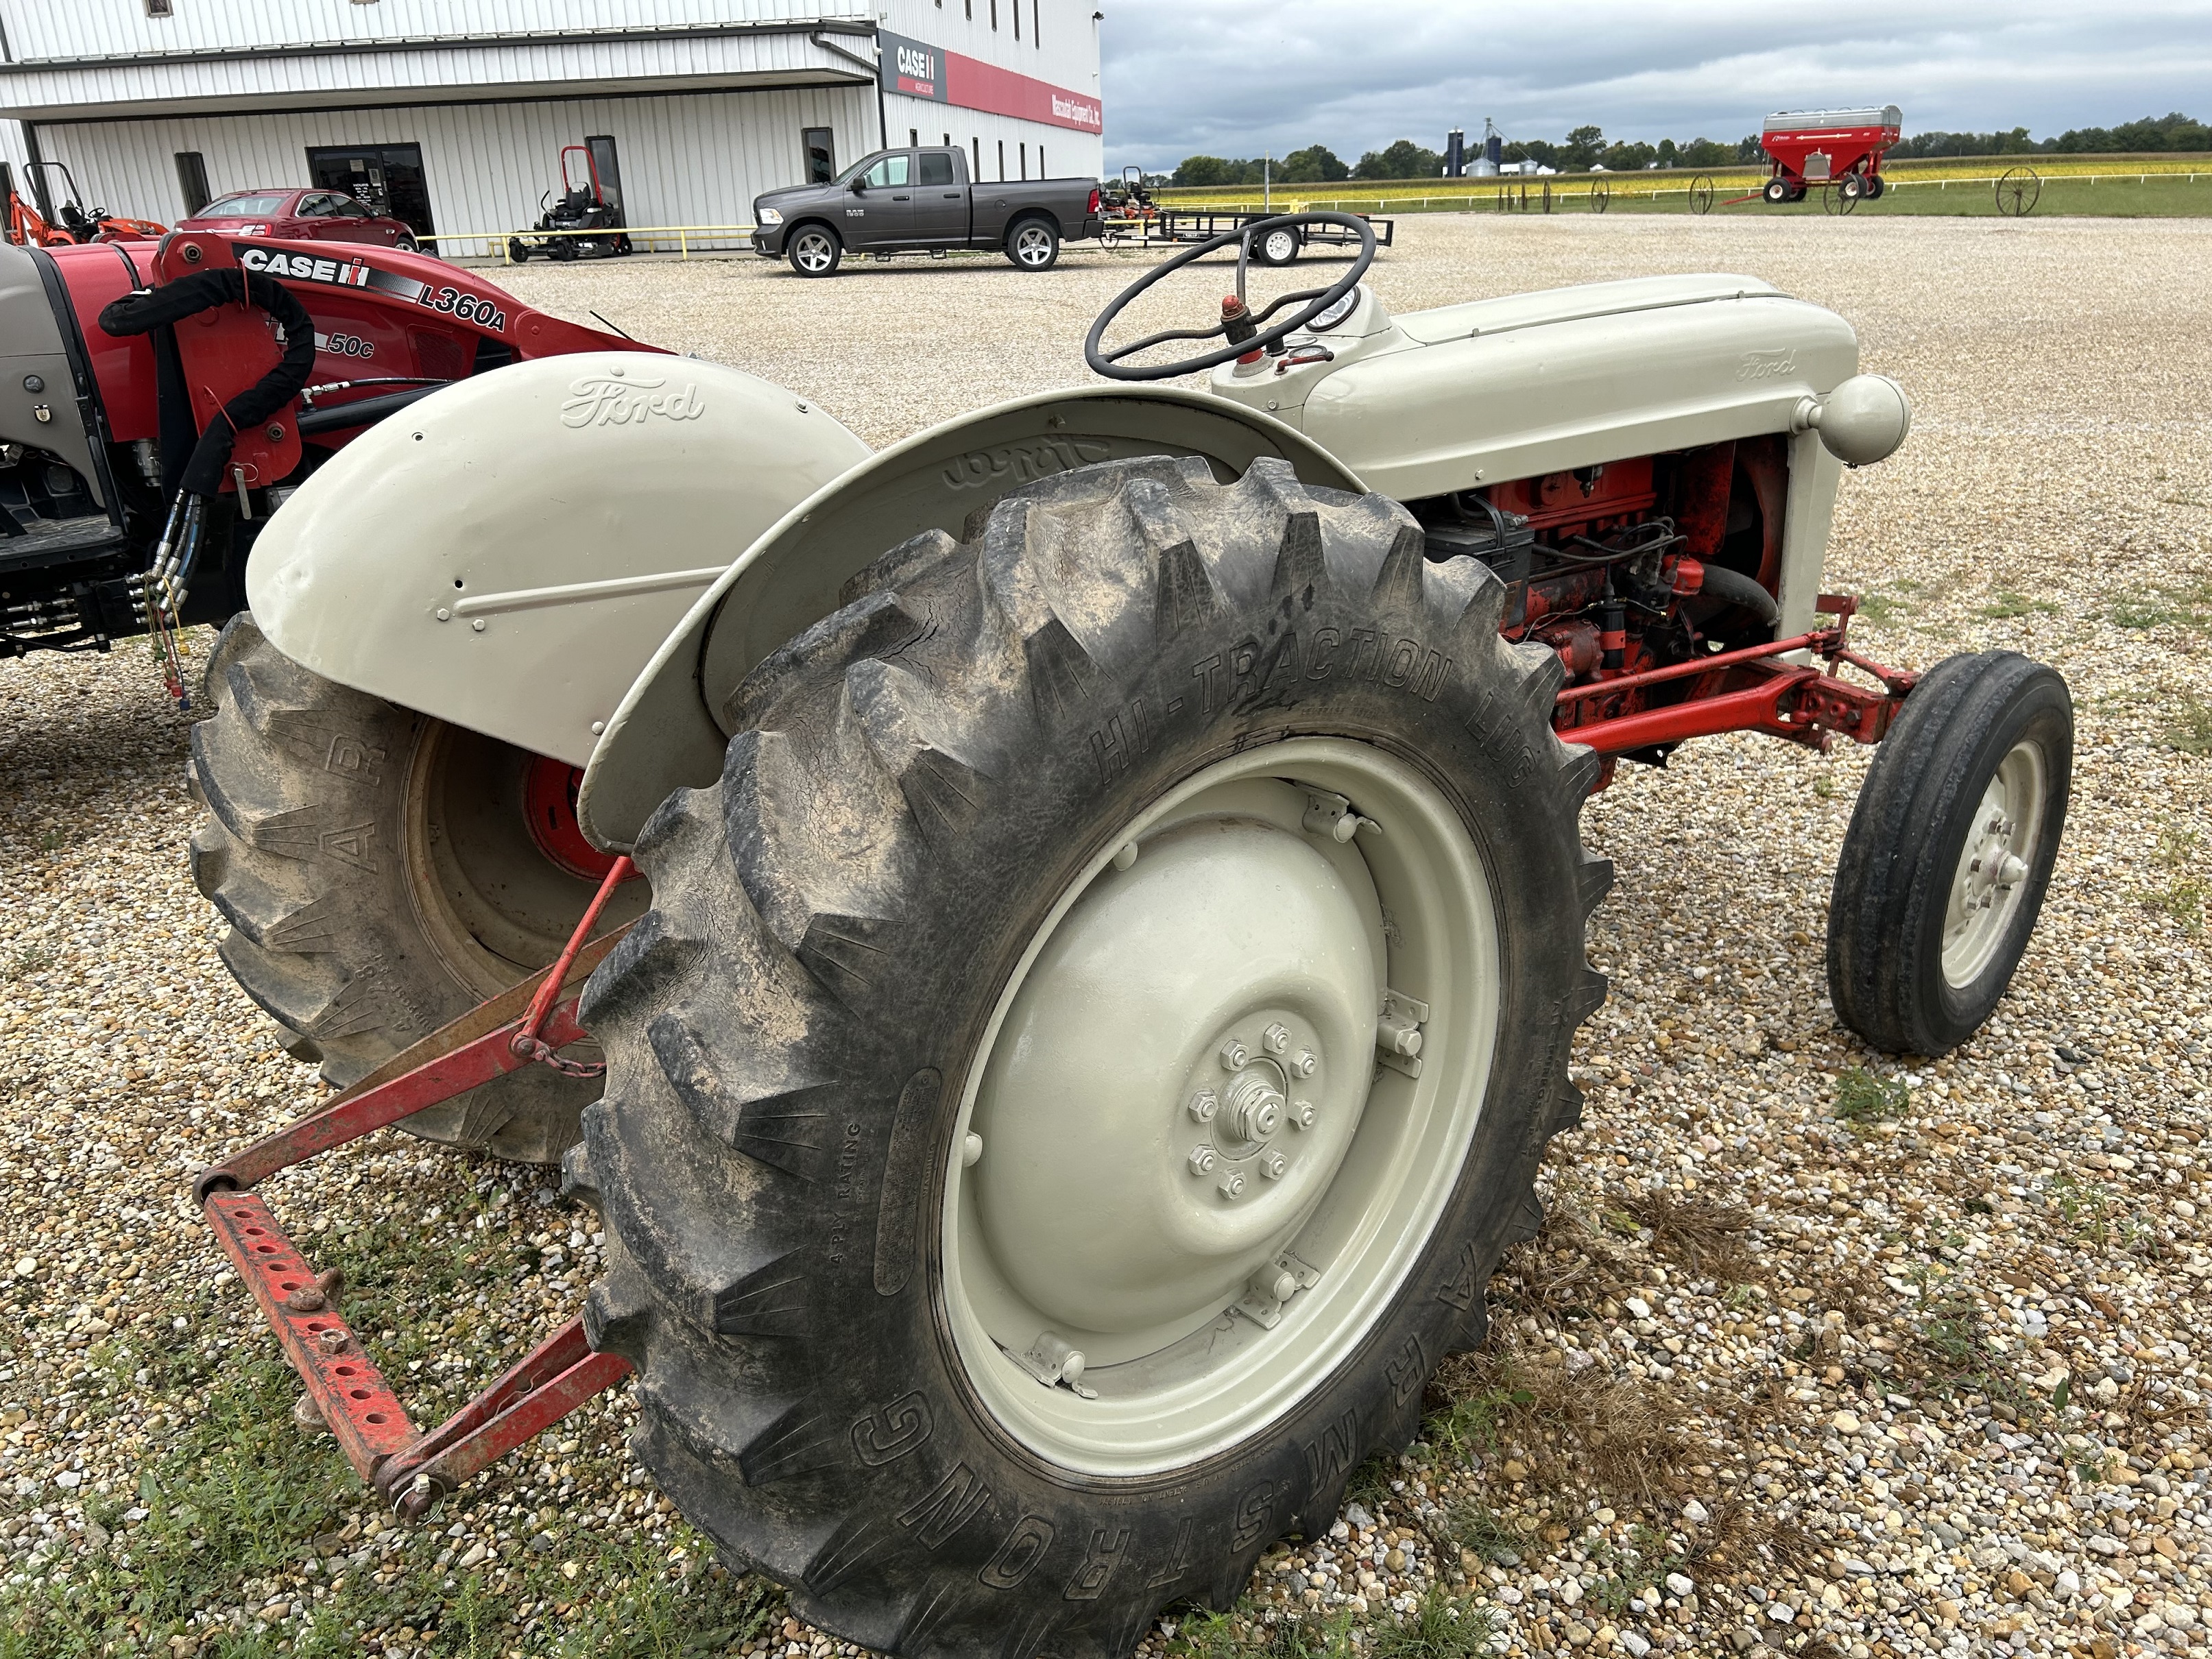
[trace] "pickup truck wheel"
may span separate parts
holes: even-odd
[[[1277,267],[1288,266],[1296,261],[1304,246],[1297,232],[1289,228],[1282,228],[1269,233],[1260,240],[1253,252],[1261,264]]]
[[[194,881],[230,925],[218,949],[240,986],[291,1035],[284,1046],[337,1087],[351,1084],[398,1051],[554,959],[598,885],[593,852],[574,828],[569,768],[325,680],[286,659],[241,615],[227,625],[207,668],[208,718],[191,730],[190,776],[208,811],[190,846]],[[532,1065],[401,1123],[423,1138],[529,1163],[552,1164],[576,1138],[579,1113],[599,1095],[598,1085]],[[641,882],[615,896],[606,925],[617,925],[646,908]]]
[[[1541,1218],[1531,1182],[1547,1139],[1579,1110],[1566,1067],[1575,1028],[1603,1001],[1583,934],[1610,870],[1580,848],[1577,817],[1598,763],[1552,734],[1558,656],[1499,637],[1503,586],[1473,558],[1431,562],[1412,517],[1385,499],[1308,488],[1272,459],[1224,485],[1200,459],[1144,458],[1077,470],[1014,492],[959,542],[932,531],[879,560],[865,595],[777,651],[744,683],[720,785],[671,796],[638,839],[657,905],[593,975],[583,1005],[611,1066],[566,1180],[603,1212],[609,1267],[585,1315],[591,1341],[639,1365],[637,1453],[679,1508],[738,1559],[789,1584],[800,1616],[886,1654],[1125,1655],[1170,1600],[1232,1604],[1261,1551],[1288,1528],[1321,1536],[1360,1461],[1414,1435],[1430,1370],[1485,1333],[1484,1286],[1501,1253]]]
[[[1059,234],[1048,222],[1036,217],[1018,222],[1009,231],[1004,250],[1009,260],[1021,269],[1042,271],[1054,266],[1061,246]]]
[[[787,261],[799,275],[808,277],[825,277],[834,275],[841,264],[842,252],[842,242],[834,231],[823,226],[808,225],[793,233],[787,247]]]
[[[1875,755],[1847,830],[1830,904],[1827,965],[1832,1001],[1841,1018],[1876,1048],[1937,1057],[1973,1035],[2002,996],[2031,938],[2058,850],[2069,801],[2073,723],[2069,692],[2057,672],[2012,652],[1949,657],[1928,672],[1913,689]]]

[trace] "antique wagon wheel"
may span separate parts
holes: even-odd
[[[2021,217],[2032,211],[2039,199],[2040,179],[2033,168],[2024,167],[2009,167],[1995,183],[1995,194],[1998,211],[2008,216]]]
[[[1691,213],[1702,216],[1711,210],[1715,198],[1714,182],[1709,174],[1700,173],[1694,178],[1689,188],[1688,203]]]
[[[1821,190],[1821,198],[1825,212],[1830,216],[1846,215],[1853,211],[1858,204],[1859,197],[1855,193],[1849,193],[1836,186],[1824,186]]]
[[[1609,205],[1609,185],[1603,181],[1593,182],[1589,188],[1589,210],[1594,213],[1603,214]]]

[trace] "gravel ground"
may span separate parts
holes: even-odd
[[[1492,1346],[1449,1364],[1412,1455],[1363,1470],[1330,1537],[1271,1552],[1235,1613],[1177,1613],[1146,1641],[1150,1653],[1475,1652],[2127,1653],[2205,1650],[2212,1455],[2200,1330],[2212,1308],[2201,1142],[2212,1113],[2212,967],[2206,956],[2212,716],[2196,669],[2212,630],[2212,230],[2185,223],[1739,218],[1407,221],[1373,280],[1396,307],[1662,270],[1744,270],[1838,309],[1918,404],[1907,449],[1844,485],[1831,585],[1872,595],[1862,648],[1903,664],[2002,644],[2057,663],[2071,680],[2080,720],[2073,816],[2039,936],[1991,1027],[1945,1061],[1904,1066],[1863,1053],[1832,1021],[1820,967],[1827,882],[1866,755],[1817,757],[1750,738],[1692,744],[1662,774],[1627,769],[1585,818],[1620,876],[1590,941],[1615,994],[1582,1036],[1586,1126],[1555,1145],[1550,1224],[1499,1276]],[[143,654],[0,664],[0,840],[10,920],[0,971],[0,1653],[828,1652],[839,1645],[787,1620],[777,1594],[723,1571],[624,1454],[625,1398],[600,1401],[411,1531],[380,1516],[329,1448],[293,1428],[289,1376],[185,1197],[185,1172],[317,1098],[215,957],[216,925],[185,872],[185,730]],[[990,261],[908,262],[812,284],[749,260],[528,268],[506,278],[531,301],[749,368],[807,392],[876,443],[999,397],[1080,380],[1083,326],[1143,258],[1080,252],[1042,278]],[[447,1411],[577,1306],[596,1267],[592,1217],[561,1205],[540,1173],[434,1152],[388,1133],[282,1177],[273,1200],[314,1258],[348,1271],[348,1310],[423,1419]],[[1198,308],[1221,286],[1209,271],[1181,291]]]

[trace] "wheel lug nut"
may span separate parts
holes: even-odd
[[[1302,1049],[1295,1058],[1288,1063],[1288,1069],[1292,1074],[1301,1079],[1310,1077],[1318,1066],[1318,1057],[1310,1049]]]
[[[1219,1052],[1219,1057],[1224,1068],[1234,1072],[1243,1067],[1249,1059],[1249,1051],[1241,1040],[1232,1037],[1224,1042]]]
[[[1263,1035],[1263,1045],[1269,1053],[1279,1055],[1287,1049],[1291,1035],[1287,1028],[1279,1023],[1269,1024]]]
[[[1301,1130],[1311,1128],[1316,1121],[1317,1112],[1312,1102],[1302,1099],[1292,1102],[1288,1115],[1288,1120],[1292,1128]]]
[[[1231,1170],[1224,1176],[1218,1185],[1218,1190],[1224,1198],[1233,1200],[1241,1196],[1245,1186],[1244,1177],[1241,1172]]]
[[[1265,1177],[1271,1180],[1280,1179],[1286,1170],[1288,1162],[1280,1152],[1270,1152],[1262,1157],[1259,1164],[1260,1173]]]
[[[1194,1093],[1188,1103],[1187,1109],[1193,1120],[1201,1123],[1211,1122],[1218,1111],[1218,1100],[1214,1090],[1202,1089]]]
[[[1192,1175],[1203,1176],[1215,1168],[1218,1155],[1211,1146],[1201,1146],[1193,1149],[1188,1156],[1188,1164]]]

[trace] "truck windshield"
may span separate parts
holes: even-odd
[[[849,184],[858,179],[870,188],[904,187],[908,182],[909,157],[905,153],[862,160],[839,179],[840,184]]]

